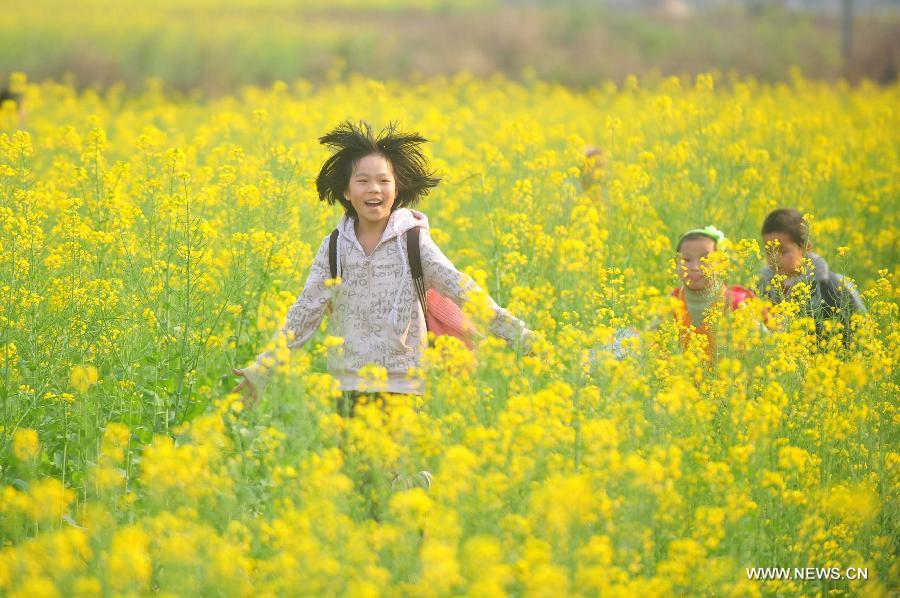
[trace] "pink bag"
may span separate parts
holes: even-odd
[[[437,336],[450,335],[461,340],[469,350],[474,350],[475,328],[456,303],[433,289],[426,289],[421,260],[419,241],[419,228],[415,227],[407,230],[407,256],[417,296],[426,318],[427,330]],[[336,228],[331,234],[329,242],[329,264],[331,277],[335,278],[339,275],[337,260],[337,242],[338,232]]]
[[[428,330],[438,336],[446,335],[455,337],[461,340],[469,350],[474,350],[474,328],[471,322],[457,305],[450,299],[442,295],[433,289],[428,289],[426,293],[426,322]]]

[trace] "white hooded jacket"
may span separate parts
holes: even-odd
[[[419,366],[427,341],[425,318],[418,301],[408,263],[405,233],[412,227],[420,227],[421,259],[425,284],[462,306],[471,290],[481,290],[471,278],[459,272],[431,239],[427,218],[423,213],[402,207],[391,214],[381,240],[370,255],[366,256],[356,236],[353,218],[344,217],[338,228],[337,257],[341,285],[325,286],[330,274],[328,254],[329,236],[325,237],[316,255],[303,291],[287,313],[285,324],[276,334],[294,337],[287,345],[292,350],[306,343],[316,332],[330,304],[329,333],[344,338],[343,354],[329,357],[329,372],[338,379],[342,390],[371,390],[360,377],[359,370],[367,364],[379,365],[387,370],[386,392],[417,394],[423,393],[422,380],[409,377],[410,370]],[[511,342],[521,341],[529,332],[524,324],[488,298],[495,315],[488,328],[491,332]],[[261,393],[274,368],[264,364],[272,361],[270,353],[263,353],[243,372],[252,385]]]

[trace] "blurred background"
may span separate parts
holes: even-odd
[[[646,77],[714,72],[739,74],[770,82],[788,79],[794,65],[808,78],[857,80],[865,78],[885,84],[896,79],[900,55],[900,0],[306,0],[133,0],[32,0],[8,4],[0,13],[0,81],[7,81],[11,72],[24,71],[33,82],[53,77],[80,88],[121,83],[128,88],[143,87],[149,78],[161,79],[167,89],[222,96],[245,84],[269,84],[276,80],[335,80],[354,72],[381,79],[416,80],[466,71],[481,77],[499,72],[513,79],[543,78],[578,87],[621,81],[630,74]]]

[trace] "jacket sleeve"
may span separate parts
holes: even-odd
[[[489,324],[489,332],[512,343],[523,342],[531,333],[525,323],[517,318],[501,307],[481,289],[479,285],[469,276],[460,272],[435,244],[427,231],[423,229],[420,236],[422,266],[426,287],[433,289],[452,300],[462,308],[470,293],[484,293],[490,309],[495,313]]]
[[[315,257],[309,274],[302,291],[287,313],[284,324],[274,335],[272,343],[277,343],[280,337],[287,338],[287,348],[292,351],[306,343],[313,335],[320,325],[331,298],[331,290],[325,283],[330,277],[330,269],[328,261],[328,251],[329,237],[325,237]],[[242,370],[246,378],[254,387],[258,394],[262,392],[277,367],[284,364],[278,363],[274,349],[260,354],[252,364]]]
[[[852,313],[866,314],[867,310],[856,286],[845,277],[842,277],[841,283],[844,290],[849,296],[848,307]]]
[[[849,320],[850,316],[855,313],[866,313],[866,309],[855,285],[847,278],[843,275],[832,273],[828,278],[826,303],[833,305],[834,308],[840,312],[843,318]]]

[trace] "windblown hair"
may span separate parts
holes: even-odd
[[[767,215],[762,226],[761,234],[764,235],[772,233],[783,233],[788,235],[800,248],[806,249],[809,241],[809,228],[808,224],[801,213],[797,210],[792,208],[784,208],[774,210]]]
[[[441,181],[429,169],[429,163],[419,147],[428,140],[417,133],[405,133],[397,130],[397,124],[392,122],[375,137],[368,123],[361,121],[357,124],[347,121],[340,124],[318,140],[336,151],[325,161],[316,180],[317,191],[320,199],[332,205],[337,202],[342,205],[349,216],[356,218],[357,214],[351,203],[343,195],[348,187],[353,168],[362,158],[372,154],[381,155],[391,164],[396,184],[397,194],[392,210],[413,206]]]

